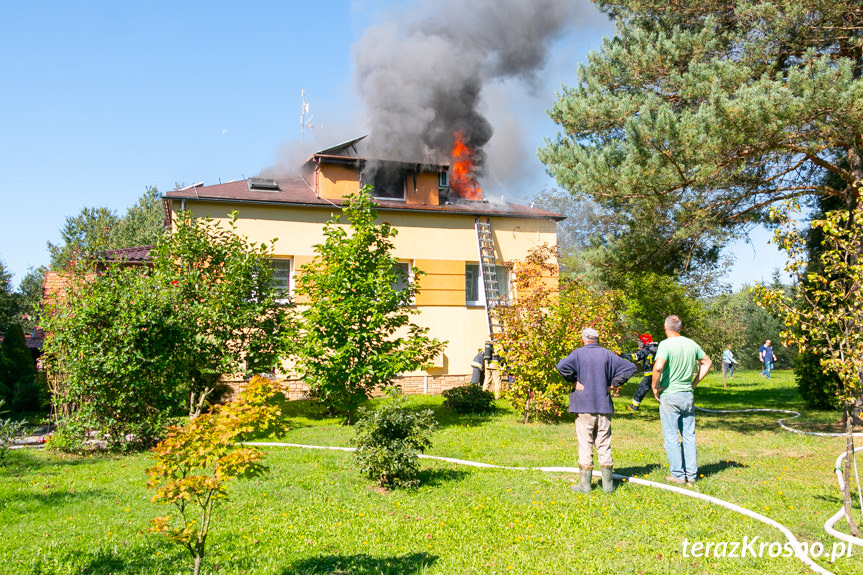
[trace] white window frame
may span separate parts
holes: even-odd
[[[276,263],[287,263],[288,270],[287,279],[287,288],[283,294],[285,297],[277,298],[275,303],[282,304],[289,304],[292,302],[294,293],[294,263],[292,257],[273,257],[271,260],[271,266],[273,269],[273,283],[275,288],[280,289],[276,283],[276,274],[277,272]]]
[[[480,267],[479,263],[466,262],[465,267],[465,305],[468,307],[485,307],[485,294],[484,285],[481,279]],[[497,263],[496,270],[498,278],[498,283],[503,292],[502,299],[507,303],[512,302],[510,279],[511,278],[510,271],[506,266]],[[469,275],[469,269],[475,270],[476,288],[478,299],[474,300],[468,299],[469,292],[467,283]]]

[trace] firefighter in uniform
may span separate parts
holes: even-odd
[[[485,377],[485,357],[482,349],[479,349],[477,354],[473,359],[471,363],[472,372],[471,383],[473,385],[483,386]]]
[[[653,365],[657,349],[657,344],[648,333],[644,333],[639,338],[639,348],[636,352],[632,353],[623,354],[623,358],[642,364],[643,370],[643,377],[632,399],[630,404],[626,405],[627,411],[638,411],[642,401],[647,394],[652,391],[652,381]]]

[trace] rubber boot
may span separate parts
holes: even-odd
[[[614,491],[613,474],[613,467],[601,467],[602,485],[603,491],[606,493],[611,493]]]
[[[591,490],[591,480],[593,468],[592,466],[588,467],[580,467],[580,481],[578,485],[572,485],[570,490],[581,493],[589,493]]]

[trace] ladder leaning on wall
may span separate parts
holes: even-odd
[[[477,235],[479,259],[480,280],[483,286],[485,295],[485,305],[490,339],[501,330],[494,316],[493,309],[506,304],[500,294],[500,288],[498,280],[493,238],[491,232],[490,217],[484,223],[477,216],[474,223]]]

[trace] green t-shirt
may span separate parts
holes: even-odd
[[[706,355],[699,345],[692,340],[683,336],[669,337],[659,343],[656,355],[657,360],[661,358],[666,361],[662,371],[660,381],[660,388],[670,393],[685,391],[691,391],[691,385],[697,363]]]

